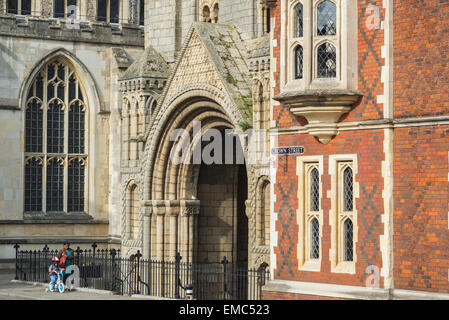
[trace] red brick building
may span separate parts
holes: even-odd
[[[264,299],[391,299],[426,298],[437,299],[449,297],[449,232],[448,228],[449,180],[449,45],[449,1],[393,0],[270,0],[271,12],[272,147],[304,146],[303,155],[285,149],[273,158],[272,173],[273,195],[272,204],[272,264],[273,280],[265,288]]]

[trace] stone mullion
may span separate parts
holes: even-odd
[[[67,66],[65,66],[64,71],[65,71],[64,96],[64,142],[63,140],[64,146],[64,153],[63,158],[64,156],[63,179],[63,211],[68,214],[68,169],[69,165],[68,148],[69,126],[69,111],[70,113],[69,100],[68,102],[69,97],[68,93],[69,89],[68,83],[69,71]],[[67,0],[65,2],[66,5]]]
[[[48,97],[47,93],[48,83],[48,79],[47,68],[44,72],[43,87],[43,100],[42,104],[43,112],[43,127],[42,142],[43,162],[42,193],[42,213],[46,213],[46,201],[47,169],[47,136],[48,106],[47,102]]]

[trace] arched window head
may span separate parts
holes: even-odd
[[[219,4],[217,3],[214,5],[213,14],[214,12],[213,17],[213,23],[218,23],[219,11]]]
[[[318,47],[317,52],[317,68],[318,68],[317,72],[318,78],[335,78],[337,73],[337,68],[336,49],[331,43],[326,42]]]
[[[317,218],[313,218],[310,223],[310,232],[311,240],[310,245],[311,243],[310,250],[310,259],[319,259],[320,255],[320,249],[319,222]]]
[[[205,5],[207,6],[204,6],[202,12],[202,16],[203,22],[208,22],[209,24],[212,20],[211,19],[211,15],[209,6]]]
[[[87,130],[87,107],[81,83],[71,64],[62,58],[57,58],[45,64],[43,68],[36,75],[28,89],[27,99],[25,107],[25,212],[82,213],[87,210],[86,170],[88,154],[86,146]],[[42,184],[43,177],[46,177],[46,186]]]
[[[128,210],[129,218],[129,235],[131,239],[136,239],[138,234],[138,230],[139,224],[138,220],[139,218],[140,205],[139,198],[139,190],[137,186],[138,185],[134,185],[130,187],[129,192],[128,204],[129,208]]]
[[[299,38],[303,37],[303,7],[302,3],[298,3],[294,8],[294,15],[293,19],[294,19],[293,24],[294,30],[293,30],[295,38]]]
[[[352,220],[348,218],[349,219],[346,219],[343,225],[343,235],[344,257],[344,261],[353,261],[353,225]]]
[[[343,192],[344,202],[344,210],[349,212],[354,210],[353,209],[353,173],[352,169],[349,167],[344,170],[343,183],[343,188],[344,194]]]
[[[337,27],[336,29],[337,21],[337,11],[335,3],[329,0],[325,0],[318,5],[317,10],[317,35],[321,36],[328,35],[336,35]]]
[[[295,67],[295,79],[303,79],[303,47],[300,45],[298,45],[294,51]]]

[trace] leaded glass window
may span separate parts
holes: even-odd
[[[319,78],[335,78],[337,73],[337,65],[336,48],[330,43],[326,42],[318,47],[317,54],[317,61],[318,71],[317,73]]]
[[[313,218],[310,224],[311,245],[310,250],[310,258],[313,259],[319,259],[320,247],[319,225],[319,222],[317,218]]]
[[[316,212],[319,211],[320,204],[320,200],[319,179],[319,173],[317,169],[316,168],[312,170],[310,177],[311,181],[310,186],[311,197],[310,206],[311,206],[310,211]]]
[[[300,3],[298,3],[294,8],[294,37],[299,38],[303,37],[303,5]]]
[[[302,79],[303,77],[303,47],[300,45],[299,44],[295,50],[295,79]]]
[[[71,65],[62,59],[55,59],[44,66],[34,79],[28,91],[25,115],[25,199],[24,210],[28,213],[46,212],[50,213],[85,212],[87,208],[86,168],[87,164],[86,131],[87,108],[84,98],[82,86]],[[45,176],[46,185],[42,184]]]
[[[27,200],[25,204],[25,212],[42,212],[42,173],[43,163],[42,158],[32,157],[26,160],[25,167],[25,197]]]
[[[75,158],[70,160],[68,171],[68,179],[70,183],[68,186],[68,212],[84,212],[84,197],[85,165],[83,158]]]
[[[347,211],[353,211],[353,173],[352,169],[349,167],[345,169],[343,179],[343,188],[344,192],[343,194],[344,200],[344,210]]]
[[[47,195],[46,200],[46,212],[63,212],[63,190],[64,176],[63,178],[64,170],[64,160],[60,158],[50,158],[47,163],[46,192]]]
[[[353,225],[352,220],[348,218],[349,219],[346,219],[343,225],[344,246],[344,261],[353,261]]]
[[[322,2],[318,5],[317,12],[317,35],[321,36],[328,35],[336,35],[337,16],[336,5],[331,1],[327,0]]]

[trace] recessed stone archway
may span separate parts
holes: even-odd
[[[210,98],[194,96],[173,108],[170,116],[158,132],[159,142],[153,152],[147,155],[153,158],[153,165],[149,179],[151,186],[151,200],[144,201],[149,209],[145,218],[149,228],[148,233],[144,240],[144,251],[152,259],[172,261],[178,251],[183,257],[183,261],[209,263],[220,262],[224,254],[229,261],[247,268],[248,258],[248,223],[245,211],[245,202],[248,198],[246,169],[243,164],[208,164],[198,161],[196,153],[199,147],[201,156],[203,148],[209,144],[204,142],[203,137],[213,128],[222,134],[221,141],[225,141],[224,131],[234,129],[235,125],[221,106]],[[234,143],[240,139],[233,138]],[[243,192],[241,186],[246,186]],[[243,154],[241,146],[239,152]]]

